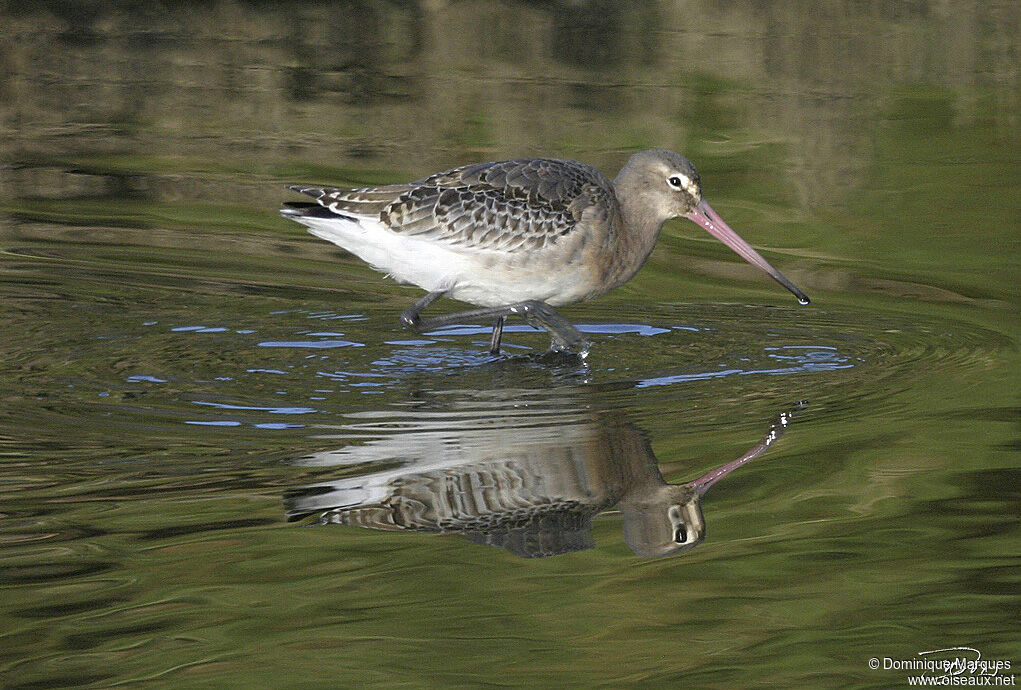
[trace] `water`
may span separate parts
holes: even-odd
[[[877,687],[905,687],[910,671],[869,669],[869,661],[964,645],[1018,665],[1018,268],[1017,8],[1011,3],[920,3],[834,8],[627,5],[384,3],[316,7],[218,3],[184,9],[7,8],[0,20],[0,469],[0,677],[5,687]],[[288,182],[363,184],[406,180],[465,162],[532,154],[584,159],[612,175],[632,151],[654,145],[680,150],[696,161],[713,207],[813,299],[806,307],[688,222],[670,222],[654,255],[633,282],[601,300],[563,310],[595,344],[586,360],[547,354],[548,336],[511,321],[501,357],[489,355],[486,323],[416,334],[399,329],[397,315],[421,293],[395,285],[275,214]],[[752,451],[756,456],[695,497],[695,480]]]

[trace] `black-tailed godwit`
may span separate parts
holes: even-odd
[[[676,217],[689,218],[793,293],[803,305],[809,303],[808,297],[741,238],[720,217],[704,199],[698,172],[689,160],[673,151],[654,149],[633,154],[612,182],[592,166],[575,161],[539,158],[472,164],[437,173],[411,183],[352,189],[340,189],[294,185],[288,188],[315,197],[315,203],[287,203],[280,213],[307,226],[312,234],[338,245],[400,282],[419,286],[428,293],[401,314],[401,322],[409,328],[424,331],[469,320],[494,319],[491,352],[499,351],[505,317],[515,314],[553,334],[552,348],[586,356],[592,343],[552,308],[598,297],[630,280],[649,257],[665,222]],[[479,306],[472,310],[432,317],[421,317],[422,310],[442,296]]]

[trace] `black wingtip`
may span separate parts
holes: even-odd
[[[326,207],[314,202],[286,202],[279,212],[283,217],[292,219],[301,218],[316,218],[329,219],[346,218],[342,214],[338,214]]]

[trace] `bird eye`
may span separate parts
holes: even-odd
[[[682,183],[681,179],[677,176],[673,176],[668,179],[669,184],[676,189],[682,189]]]
[[[681,525],[676,526],[674,536],[674,542],[679,544],[683,544],[687,538],[687,532],[684,525],[680,524]]]

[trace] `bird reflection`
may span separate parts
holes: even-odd
[[[544,557],[593,548],[592,521],[597,514],[615,509],[622,515],[625,542],[636,555],[649,558],[680,554],[697,546],[706,537],[701,501],[710,487],[739,467],[762,455],[781,435],[791,420],[791,412],[781,413],[762,440],[740,457],[688,482],[671,485],[664,480],[645,434],[619,415],[577,414],[530,409],[528,405],[501,405],[487,412],[430,413],[419,418],[396,420],[383,417],[347,428],[361,431],[402,426],[397,432],[356,445],[312,455],[294,462],[308,466],[367,466],[365,473],[289,490],[284,496],[287,518],[296,521],[316,514],[319,524],[340,524],[383,530],[462,534],[475,543],[502,547],[522,557]]]

